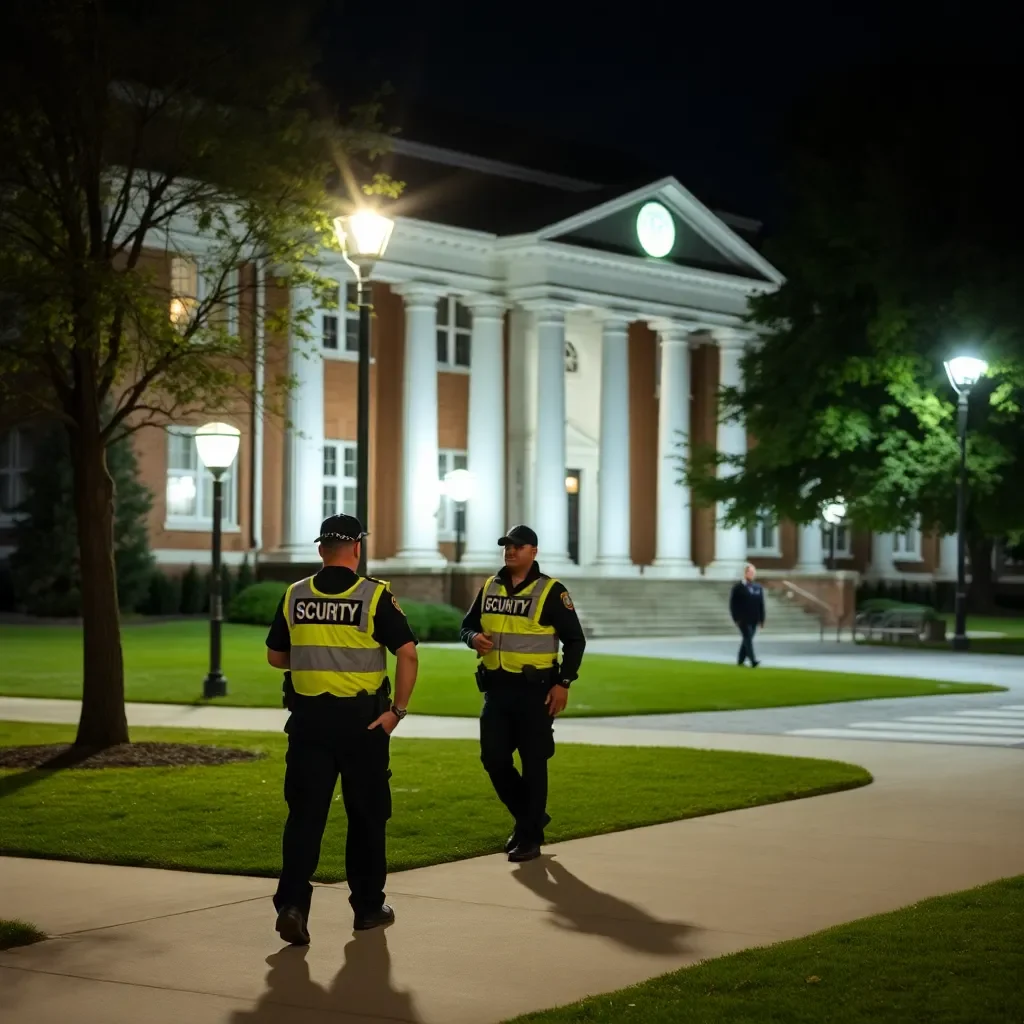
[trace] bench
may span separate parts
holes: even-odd
[[[888,643],[909,643],[920,644],[930,641],[942,641],[945,637],[945,624],[943,620],[937,619],[931,609],[891,609],[886,611],[864,612],[857,615],[854,627],[854,642],[859,643],[878,641]]]

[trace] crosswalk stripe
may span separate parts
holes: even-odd
[[[915,723],[912,728],[916,729],[925,728],[930,731],[951,732],[965,734],[973,733],[1018,736],[1024,741],[1024,726],[1018,726],[987,724],[978,724],[958,722],[954,719],[947,719],[936,717],[931,718],[922,716],[902,719],[897,722],[871,722],[851,723],[851,728],[891,729],[902,726],[902,722]]]
[[[893,729],[889,731],[876,731],[864,729],[819,728],[790,731],[789,735],[799,735],[811,737],[842,739],[893,740],[915,742],[925,742],[949,745],[985,745],[1009,747],[1024,742],[1021,738],[973,734],[945,734],[924,731],[916,732]]]

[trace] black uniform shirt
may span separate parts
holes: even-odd
[[[378,602],[374,618],[373,639],[393,653],[409,642],[417,643],[405,616],[393,596],[387,591]],[[320,592],[331,595],[341,594],[354,587],[359,577],[350,569],[340,566],[326,566],[313,577],[314,585]],[[284,610],[284,597],[276,610],[265,644],[271,651],[288,652],[291,648],[290,634]]]
[[[738,582],[734,585],[730,594],[730,613],[733,620],[738,624],[763,626],[765,621],[765,605],[762,585],[753,581],[749,582],[744,580]]]
[[[561,679],[570,682],[577,679],[585,648],[586,641],[580,622],[564,585],[556,581],[547,596],[539,618],[540,625],[554,629],[562,645]],[[483,631],[481,623],[483,589],[482,588],[462,623],[461,638],[471,649],[474,635]],[[512,586],[508,569],[503,567],[496,575],[510,594],[517,594],[541,575],[540,567],[535,562],[524,579],[518,586]]]

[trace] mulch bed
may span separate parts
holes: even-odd
[[[213,766],[263,759],[267,754],[240,748],[174,743],[140,742],[120,745],[98,750],[77,748],[67,744],[40,745],[0,748],[0,769],[89,769],[125,767],[180,767]]]

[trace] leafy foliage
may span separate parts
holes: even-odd
[[[1002,93],[1005,82],[974,67],[929,74],[902,68],[840,77],[805,103],[792,122],[789,140],[792,207],[785,228],[767,253],[788,277],[778,292],[755,299],[751,315],[763,339],[744,356],[744,386],[722,392],[727,417],[743,416],[757,443],[741,458],[722,457],[704,448],[693,451],[683,471],[701,502],[727,502],[732,522],[746,522],[764,509],[801,523],[815,520],[824,504],[842,495],[857,526],[882,532],[907,527],[919,514],[925,526],[953,532],[958,461],[956,398],[943,372],[943,360],[965,351],[988,359],[990,371],[971,396],[969,441],[970,531],[974,540],[1024,532],[1024,508],[1015,495],[1024,465],[1024,321],[1022,216],[1007,200],[1017,185],[1012,138],[1003,125]],[[719,474],[724,463],[739,472]]]
[[[17,601],[28,613],[41,616],[74,617],[82,615],[82,586],[75,507],[72,497],[72,467],[67,433],[60,427],[44,434],[38,442],[32,467],[27,474],[28,496],[19,509],[25,516],[19,519],[15,531],[15,546],[10,561]],[[114,555],[120,612],[133,612],[146,598],[149,592],[153,561],[149,549],[147,519],[152,503],[152,493],[139,481],[136,457],[130,439],[124,438],[109,446],[108,463],[114,484]]]

